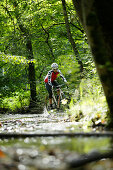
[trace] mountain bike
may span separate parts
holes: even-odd
[[[69,92],[66,90],[68,90],[68,86],[66,86],[66,88],[62,91],[61,87],[65,85],[63,84],[61,85],[56,86],[58,87],[53,87],[52,85],[52,105],[53,109],[62,110],[66,109],[64,108],[69,108],[70,99]],[[49,103],[49,97],[47,94],[46,99],[46,109],[49,110],[51,109]],[[59,91],[59,96],[57,93],[57,88]]]

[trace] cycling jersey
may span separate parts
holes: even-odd
[[[55,72],[52,70],[50,70],[46,76],[44,80],[44,82],[50,84],[48,85],[52,86],[52,82],[57,78],[58,74],[60,74],[60,77],[64,80],[62,81],[66,82],[66,80],[62,74],[60,70],[59,70],[56,72]]]

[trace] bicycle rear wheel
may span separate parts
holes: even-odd
[[[49,110],[50,105],[49,104],[49,97],[50,96],[46,95],[45,100],[45,105],[47,110]]]

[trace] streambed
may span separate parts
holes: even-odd
[[[103,157],[99,162],[92,161],[88,164],[84,163],[82,159],[90,159],[93,155],[93,159],[100,154],[105,154],[112,151],[113,146],[112,137],[105,137],[107,136],[102,137],[90,136],[91,137],[81,136],[70,137],[63,135],[65,136],[60,136],[54,137],[50,136],[46,137],[43,136],[39,137],[34,137],[16,138],[12,136],[11,138],[7,138],[0,139],[0,170],[8,170],[6,169],[14,170],[18,169],[19,170],[35,170],[40,169],[38,170],[47,169],[47,170],[54,169],[73,169],[72,164],[73,160],[78,162],[81,161],[74,169],[80,169],[105,170],[113,170],[113,159],[107,159]],[[14,134],[16,133],[21,134],[28,133],[26,134],[55,133],[65,133],[69,132],[70,133],[83,132],[82,125],[77,122],[70,122],[67,118],[65,113],[54,113],[49,114],[45,112],[39,115],[35,114],[31,115],[32,114],[24,115],[20,114],[14,115],[9,114],[5,115],[0,115],[0,133],[9,134]],[[90,131],[94,129],[89,129]]]

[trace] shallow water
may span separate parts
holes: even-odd
[[[0,140],[0,169],[9,169],[13,170],[14,169],[24,170],[47,169],[69,169],[69,162],[73,159],[77,159],[81,156],[85,154],[93,153],[105,153],[113,150],[113,139],[110,137],[81,137],[83,136],[75,137],[70,137],[62,136],[60,137],[34,137],[28,138],[30,137],[21,138],[21,137],[17,139],[13,137],[9,139],[5,138]],[[0,115],[0,120],[1,124],[0,129],[0,133],[51,133],[58,132],[56,133],[65,132],[70,132],[68,133],[75,132],[83,132],[82,125],[77,122],[69,122],[67,119],[66,114],[62,113],[53,113],[49,114],[44,112],[44,114],[36,115],[37,114],[29,115]],[[112,159],[104,159],[104,161],[102,160],[98,162],[88,164],[86,168],[86,164],[83,169],[99,170],[99,168],[104,170],[108,165],[110,170],[113,168],[113,163]]]

